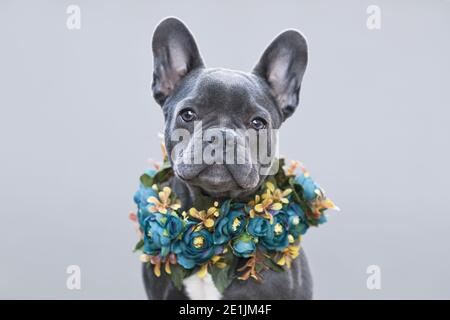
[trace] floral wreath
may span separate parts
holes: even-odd
[[[245,280],[252,278],[258,281],[262,280],[261,272],[267,269],[282,273],[299,254],[301,237],[312,226],[317,226],[327,221],[323,211],[327,209],[338,209],[331,200],[326,198],[324,192],[312,179],[303,167],[300,175],[294,174],[300,163],[294,162],[284,171],[284,159],[279,160],[279,171],[274,175],[268,177],[250,202],[238,202],[231,199],[219,202],[209,198],[203,198],[198,201],[188,210],[181,210],[180,200],[167,184],[174,173],[165,155],[163,167],[153,170],[149,170],[140,177],[140,187],[133,198],[138,208],[137,214],[131,213],[129,218],[135,223],[140,239],[134,250],[143,252],[139,259],[149,267],[153,265],[153,271],[156,276],[160,277],[162,265],[176,288],[182,290],[183,279],[195,273],[202,278],[209,272],[217,289],[222,293],[234,279]]]

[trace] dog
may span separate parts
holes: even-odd
[[[178,19],[171,17],[161,21],[153,33],[152,46],[154,65],[152,89],[154,98],[163,111],[165,122],[164,136],[166,149],[174,174],[170,181],[170,185],[180,199],[183,208],[190,208],[197,198],[206,195],[219,199],[229,198],[238,199],[247,199],[264,183],[265,175],[261,174],[262,163],[227,164],[185,163],[182,152],[174,152],[176,144],[170,138],[174,130],[183,129],[194,135],[195,121],[202,121],[203,130],[212,129],[227,133],[237,129],[278,129],[286,119],[294,113],[299,103],[299,93],[303,76],[306,68],[308,54],[307,43],[303,35],[295,30],[286,30],[276,37],[263,53],[252,72],[248,73],[219,68],[206,68],[193,36],[186,26]],[[221,295],[215,287],[209,274],[203,279],[193,275],[183,281],[183,290],[176,289],[167,275],[163,274],[157,279],[150,268],[143,266],[143,277],[148,299],[312,299],[313,293],[312,277],[303,248],[291,268],[281,273],[269,271],[263,273],[263,282],[235,280]],[[205,144],[212,143],[214,139],[206,140]],[[189,140],[186,149],[190,148]]]

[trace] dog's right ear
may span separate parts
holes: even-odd
[[[190,72],[198,68],[203,68],[204,66],[202,59],[194,39],[188,29],[180,20],[171,17],[164,20],[159,24],[153,34],[152,47],[154,59],[154,67],[152,89],[155,100],[162,106],[166,100],[184,77]]]

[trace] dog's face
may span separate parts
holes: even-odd
[[[173,17],[160,22],[154,33],[152,46],[154,57],[154,75],[152,87],[155,100],[161,105],[165,118],[165,143],[175,174],[188,185],[199,188],[206,194],[218,197],[239,197],[254,192],[260,185],[273,162],[261,157],[261,141],[264,141],[264,152],[272,158],[277,147],[276,137],[273,133],[295,110],[298,104],[300,86],[307,62],[307,45],[303,36],[296,31],[290,30],[279,35],[265,51],[253,71],[248,73],[223,69],[206,69],[192,35],[183,23]],[[252,133],[257,135],[258,147],[249,142],[249,137]],[[261,138],[263,132],[266,139]]]

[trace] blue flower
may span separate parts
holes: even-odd
[[[144,235],[144,242],[143,253],[150,255],[157,255],[161,253],[163,247],[166,248],[163,253],[166,253],[167,248],[170,244],[170,239],[163,236],[164,230],[162,226],[158,221],[160,214],[150,214],[144,221],[142,227]]]
[[[159,254],[164,258],[170,251],[173,240],[177,239],[183,231],[184,227],[182,220],[175,214],[169,214],[151,213],[145,220],[143,224],[144,238],[144,253],[151,255],[155,255]]]
[[[137,214],[139,223],[143,228],[144,221],[149,215],[147,208],[149,204],[148,199],[150,197],[157,197],[157,192],[150,187],[146,187],[141,183],[138,190],[137,191],[134,196],[134,201],[136,204],[138,208]],[[156,174],[154,170],[148,170],[144,173],[152,177]]]
[[[247,258],[253,255],[256,249],[256,244],[253,239],[249,234],[244,233],[237,238],[233,240],[232,245],[233,250],[236,256],[240,257]]]
[[[161,222],[163,225],[164,230],[163,235],[171,240],[173,240],[179,237],[179,235],[183,232],[184,228],[184,226],[183,221],[179,218],[177,214],[173,213],[174,214],[169,214],[163,215],[162,219],[161,217]]]
[[[173,247],[173,251],[177,256],[177,262],[186,269],[191,269],[198,265],[200,265],[210,260],[221,248],[214,245],[213,236],[207,229],[196,230],[197,226],[197,223],[190,223],[186,226],[186,230],[183,235],[182,239],[174,243]]]
[[[240,235],[245,227],[246,220],[245,213],[239,210],[232,210],[217,220],[214,235],[214,243],[218,245],[224,244],[230,240]]]
[[[138,191],[135,193],[134,198],[135,203],[139,206],[142,203],[147,203],[147,199],[151,196],[156,195],[156,192],[149,186],[145,186],[141,183],[140,183]],[[156,170],[148,170],[143,174],[152,177],[156,174]]]
[[[317,224],[322,224],[326,222],[327,222],[327,217],[323,214],[322,214],[317,221]]]
[[[309,227],[306,218],[305,214],[301,207],[296,203],[291,203],[285,211],[288,216],[289,228],[289,232],[294,238],[298,238],[301,235],[305,234]]]
[[[274,216],[273,221],[266,235],[260,238],[260,242],[262,246],[269,250],[281,251],[287,247],[289,243],[289,232],[288,234],[289,223],[287,215],[283,213],[279,213]]]
[[[270,227],[270,223],[269,220],[262,217],[258,217],[251,218],[249,221],[247,228],[247,232],[254,237],[261,237],[266,235]]]
[[[309,175],[309,173],[305,172],[300,175],[296,177],[295,181],[300,185],[302,186],[304,195],[306,199],[306,200],[310,201],[315,199],[317,197],[316,190],[320,190],[319,184],[318,186]]]

